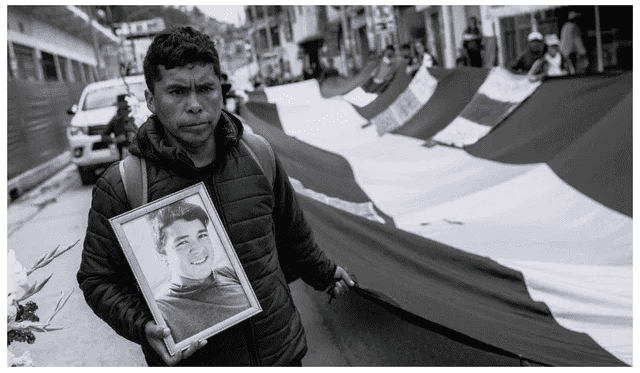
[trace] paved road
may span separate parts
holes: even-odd
[[[31,351],[35,366],[146,366],[138,346],[119,336],[89,309],[77,284],[75,277],[80,261],[88,211],[90,206],[92,186],[82,186],[74,166],[69,166],[36,189],[10,205],[7,211],[8,247],[15,251],[18,259],[25,267],[29,267],[42,255],[50,251],[58,245],[69,245],[80,240],[76,246],[48,266],[33,273],[32,278],[41,279],[48,274],[55,273],[43,290],[32,299],[39,305],[38,314],[42,320],[48,318],[57,301],[61,291],[73,293],[65,308],[54,320],[53,325],[64,327],[64,330],[37,334],[35,344],[15,343],[8,348],[18,356],[24,351]],[[350,364],[331,339],[329,332],[318,314],[314,301],[310,298],[306,285],[298,282],[292,286],[292,292],[304,322],[310,349],[303,362],[306,366],[344,366]]]

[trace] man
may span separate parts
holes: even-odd
[[[434,67],[438,64],[435,59],[429,52],[425,47],[420,40],[416,40],[414,44],[415,50],[415,55],[406,69],[406,73],[409,75],[415,75],[421,67],[428,68]]]
[[[578,24],[581,14],[571,10],[568,15],[568,21],[562,26],[560,36],[560,50],[563,55],[569,58],[578,73],[583,73],[589,65],[586,48],[585,48],[582,37],[582,33]]]
[[[526,50],[521,53],[513,62],[510,67],[511,71],[518,74],[527,74],[531,69],[534,63],[544,55],[545,51],[542,34],[536,31],[529,33],[527,40],[528,40],[528,44]]]
[[[477,19],[474,17],[470,17],[468,26],[463,35],[463,41],[462,45],[466,52],[467,62],[467,66],[476,67],[483,67],[483,61],[482,52],[484,48],[482,44],[482,34],[477,24]]]
[[[123,159],[125,149],[129,146],[131,141],[135,135],[136,129],[133,117],[129,116],[132,110],[127,101],[127,94],[122,94],[117,96],[117,112],[110,120],[102,134],[102,138],[104,142],[115,142],[119,153],[120,159]],[[111,137],[112,133],[115,137],[113,140]]]
[[[548,49],[544,56],[534,63],[529,73],[529,81],[534,82],[539,81],[545,77],[554,76],[562,76],[575,73],[574,69],[570,61],[560,52],[559,47],[560,42],[555,34],[550,34],[545,36],[545,43]]]
[[[169,282],[163,285],[156,293],[155,298],[176,343],[184,340],[250,308],[249,300],[234,270],[227,265],[220,268],[213,268],[215,256],[225,252],[216,254],[207,227],[209,219],[205,211],[199,206],[183,201],[178,201],[149,215],[157,252],[162,262],[169,267],[171,275]]]
[[[391,80],[397,69],[399,61],[395,59],[395,49],[393,45],[387,45],[380,63],[372,73],[369,81],[363,85],[363,90],[370,93],[381,93],[386,87],[386,86]]]
[[[338,296],[355,284],[345,270],[331,261],[318,247],[285,171],[276,156],[273,184],[268,180],[244,143],[240,142],[243,132],[242,123],[235,117],[222,111],[219,58],[213,42],[208,36],[190,27],[180,27],[159,33],[150,46],[143,65],[148,89],[145,93],[148,108],[154,114],[141,127],[130,149],[131,154],[145,158],[148,180],[148,201],[154,201],[202,181],[213,202],[263,311],[205,341],[195,342],[182,352],[170,357],[162,340],[171,331],[157,326],[136,284],[135,278],[109,224],[109,219],[130,210],[117,164],[108,168],[95,185],[81,264],[77,278],[89,306],[120,335],[140,345],[148,365],[299,365],[307,350],[304,331],[282,268],[292,271],[317,290],[329,290]]]

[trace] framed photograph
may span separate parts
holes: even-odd
[[[193,186],[142,206],[111,219],[110,223],[133,271],[156,323],[171,330],[171,335],[164,340],[170,355],[186,348],[193,342],[210,337],[262,311],[261,307],[237,256],[226,231],[203,183]]]

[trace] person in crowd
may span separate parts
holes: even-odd
[[[482,42],[482,34],[477,24],[477,19],[474,17],[470,17],[467,29],[465,31],[462,37],[463,39],[462,45],[466,56],[466,66],[477,67],[483,67],[483,58],[482,54],[484,49]]]
[[[535,62],[542,57],[543,57],[546,52],[542,34],[536,31],[532,31],[528,36],[528,43],[526,49],[518,55],[516,59],[511,63],[510,68],[511,71],[518,74],[528,74]]]
[[[575,73],[574,68],[569,59],[560,52],[559,47],[560,42],[556,34],[550,34],[545,36],[545,43],[547,46],[547,52],[538,60],[534,63],[529,73],[529,80],[535,82],[547,77],[562,76]]]
[[[464,48],[460,47],[457,52],[456,62],[456,66],[459,67],[469,66],[469,59],[466,51]]]
[[[407,43],[401,45],[400,50],[400,57],[402,57],[406,62],[410,63],[413,58],[413,54],[411,44]]]
[[[128,96],[125,94],[121,94],[116,97],[117,107],[116,113],[110,120],[102,133],[102,142],[115,142],[116,146],[118,150],[120,159],[123,159],[126,154],[126,150],[135,136],[137,130],[134,119],[131,115],[132,110],[127,100]]]
[[[320,80],[323,80],[329,78],[336,77],[340,76],[340,75],[339,71],[335,68],[333,58],[328,58],[327,61],[327,66],[323,68],[321,73]]]
[[[586,49],[583,42],[581,29],[578,24],[581,17],[580,13],[571,10],[568,15],[568,21],[562,26],[560,36],[560,44],[559,48],[561,53],[568,58],[576,69],[576,73],[584,73],[588,67],[589,63]]]
[[[372,71],[370,79],[362,87],[365,92],[374,93],[379,93],[384,90],[393,77],[398,67],[398,60],[395,55],[395,49],[393,45],[387,45],[379,65]]]
[[[216,256],[226,254],[221,246],[214,247],[207,226],[209,219],[204,209],[197,205],[181,200],[153,212],[147,216],[151,226],[157,254],[163,263],[169,268],[170,278],[168,283],[163,284],[155,294],[155,299],[166,323],[170,329],[175,342],[177,343],[189,338],[250,308],[249,299],[242,286],[235,271],[229,265],[214,269],[214,260]]]
[[[173,355],[169,354],[163,340],[172,331],[156,324],[137,283],[136,278],[108,220],[131,210],[117,164],[111,165],[98,180],[94,188],[81,261],[76,278],[90,308],[121,336],[140,345],[146,361],[149,366],[182,365],[227,366],[231,365],[300,366],[307,349],[304,329],[287,284],[292,278],[300,278],[317,290],[340,296],[355,284],[346,270],[329,259],[316,242],[285,170],[276,153],[273,159],[273,181],[261,173],[261,165],[251,154],[243,138],[243,124],[236,116],[222,112],[220,60],[213,40],[207,35],[189,26],[168,29],[157,34],[149,47],[143,65],[147,89],[145,93],[148,108],[153,114],[141,127],[130,148],[131,154],[145,159],[149,202],[155,201],[201,182],[218,210],[223,225],[261,307],[262,312],[207,339],[195,342]]]
[[[430,68],[438,65],[436,60],[424,46],[419,40],[414,43],[415,53],[409,65],[407,66],[406,71],[407,74],[414,75],[421,67]]]

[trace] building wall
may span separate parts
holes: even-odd
[[[92,45],[72,35],[22,13],[15,9],[15,7],[8,7],[7,10],[7,40],[28,46],[42,51],[76,60],[93,66],[97,66],[95,54]],[[20,24],[22,24],[24,32],[20,32]]]

